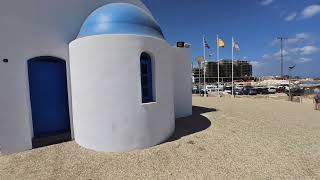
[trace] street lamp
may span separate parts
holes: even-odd
[[[291,72],[295,67],[297,65],[292,65],[294,66],[290,66],[289,69],[289,98],[291,102],[293,99],[291,92],[291,76],[292,76]]]
[[[198,80],[198,84],[199,94],[201,97],[201,87],[200,89],[201,81],[201,75],[200,77],[201,69],[201,64],[205,61],[203,56],[200,56],[196,58],[196,62],[197,61],[199,65],[198,70],[199,70],[198,73],[199,71],[198,78],[199,76]]]

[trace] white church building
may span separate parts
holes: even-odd
[[[60,141],[75,140],[79,145],[89,149],[105,152],[122,152],[150,147],[165,141],[174,133],[176,118],[192,115],[191,78],[191,49],[171,47],[166,40],[159,25],[145,5],[139,0],[22,0],[0,0],[0,20],[1,26],[0,43],[0,152],[6,154],[19,152],[56,143]]]

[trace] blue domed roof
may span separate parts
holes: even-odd
[[[81,28],[78,38],[95,35],[106,34],[128,34],[141,35],[152,36],[165,39],[160,27],[150,14],[141,8],[131,4],[125,3],[112,3],[99,8],[92,13],[85,21]]]

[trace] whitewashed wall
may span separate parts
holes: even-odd
[[[174,70],[173,68],[174,78],[174,95],[175,113],[175,117],[177,118],[186,117],[192,115],[192,72],[191,61],[192,63],[191,56],[191,49],[187,48],[173,48],[173,59],[172,59]]]
[[[74,127],[75,139],[77,143],[85,147],[99,151],[118,152],[126,151],[148,147],[155,145],[165,140],[173,133],[175,125],[172,68],[172,49],[164,40],[156,38],[150,37],[130,35],[98,35],[83,38],[73,41],[70,45],[70,62],[72,90]],[[154,62],[154,71],[156,94],[156,102],[152,103],[142,104],[140,72],[140,56],[142,52],[146,52],[150,54]]]
[[[75,39],[83,22],[91,12],[101,6],[110,2],[130,2],[146,9],[142,3],[138,0],[41,0],[0,0],[0,7],[0,85],[0,145],[2,153],[11,153],[31,149],[31,139],[33,135],[32,124],[27,71],[27,60],[39,56],[53,56],[61,58],[68,62],[68,44]],[[1,61],[6,58],[10,62],[6,64]],[[71,98],[69,98],[71,104]]]

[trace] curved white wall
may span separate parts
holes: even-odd
[[[31,139],[33,135],[28,85],[27,67],[26,60],[39,56],[53,56],[61,58],[67,61],[67,66],[69,57],[68,44],[75,39],[83,22],[92,11],[105,4],[112,2],[127,2],[132,3],[146,9],[144,5],[138,0],[0,0],[0,25],[1,29],[0,38],[0,99],[0,145],[2,153],[11,153],[31,149]],[[10,62],[5,64],[1,60],[6,58]]]
[[[167,139],[174,132],[174,108],[172,62],[172,48],[163,40],[151,37],[128,35],[99,35],[77,39],[70,44],[70,62],[73,108],[73,112],[74,134],[76,142],[84,147],[100,151],[118,152],[149,147],[157,144]],[[154,71],[156,94],[156,102],[146,104],[142,104],[141,92],[140,69],[140,56],[142,52],[146,52],[150,54],[154,62]]]

